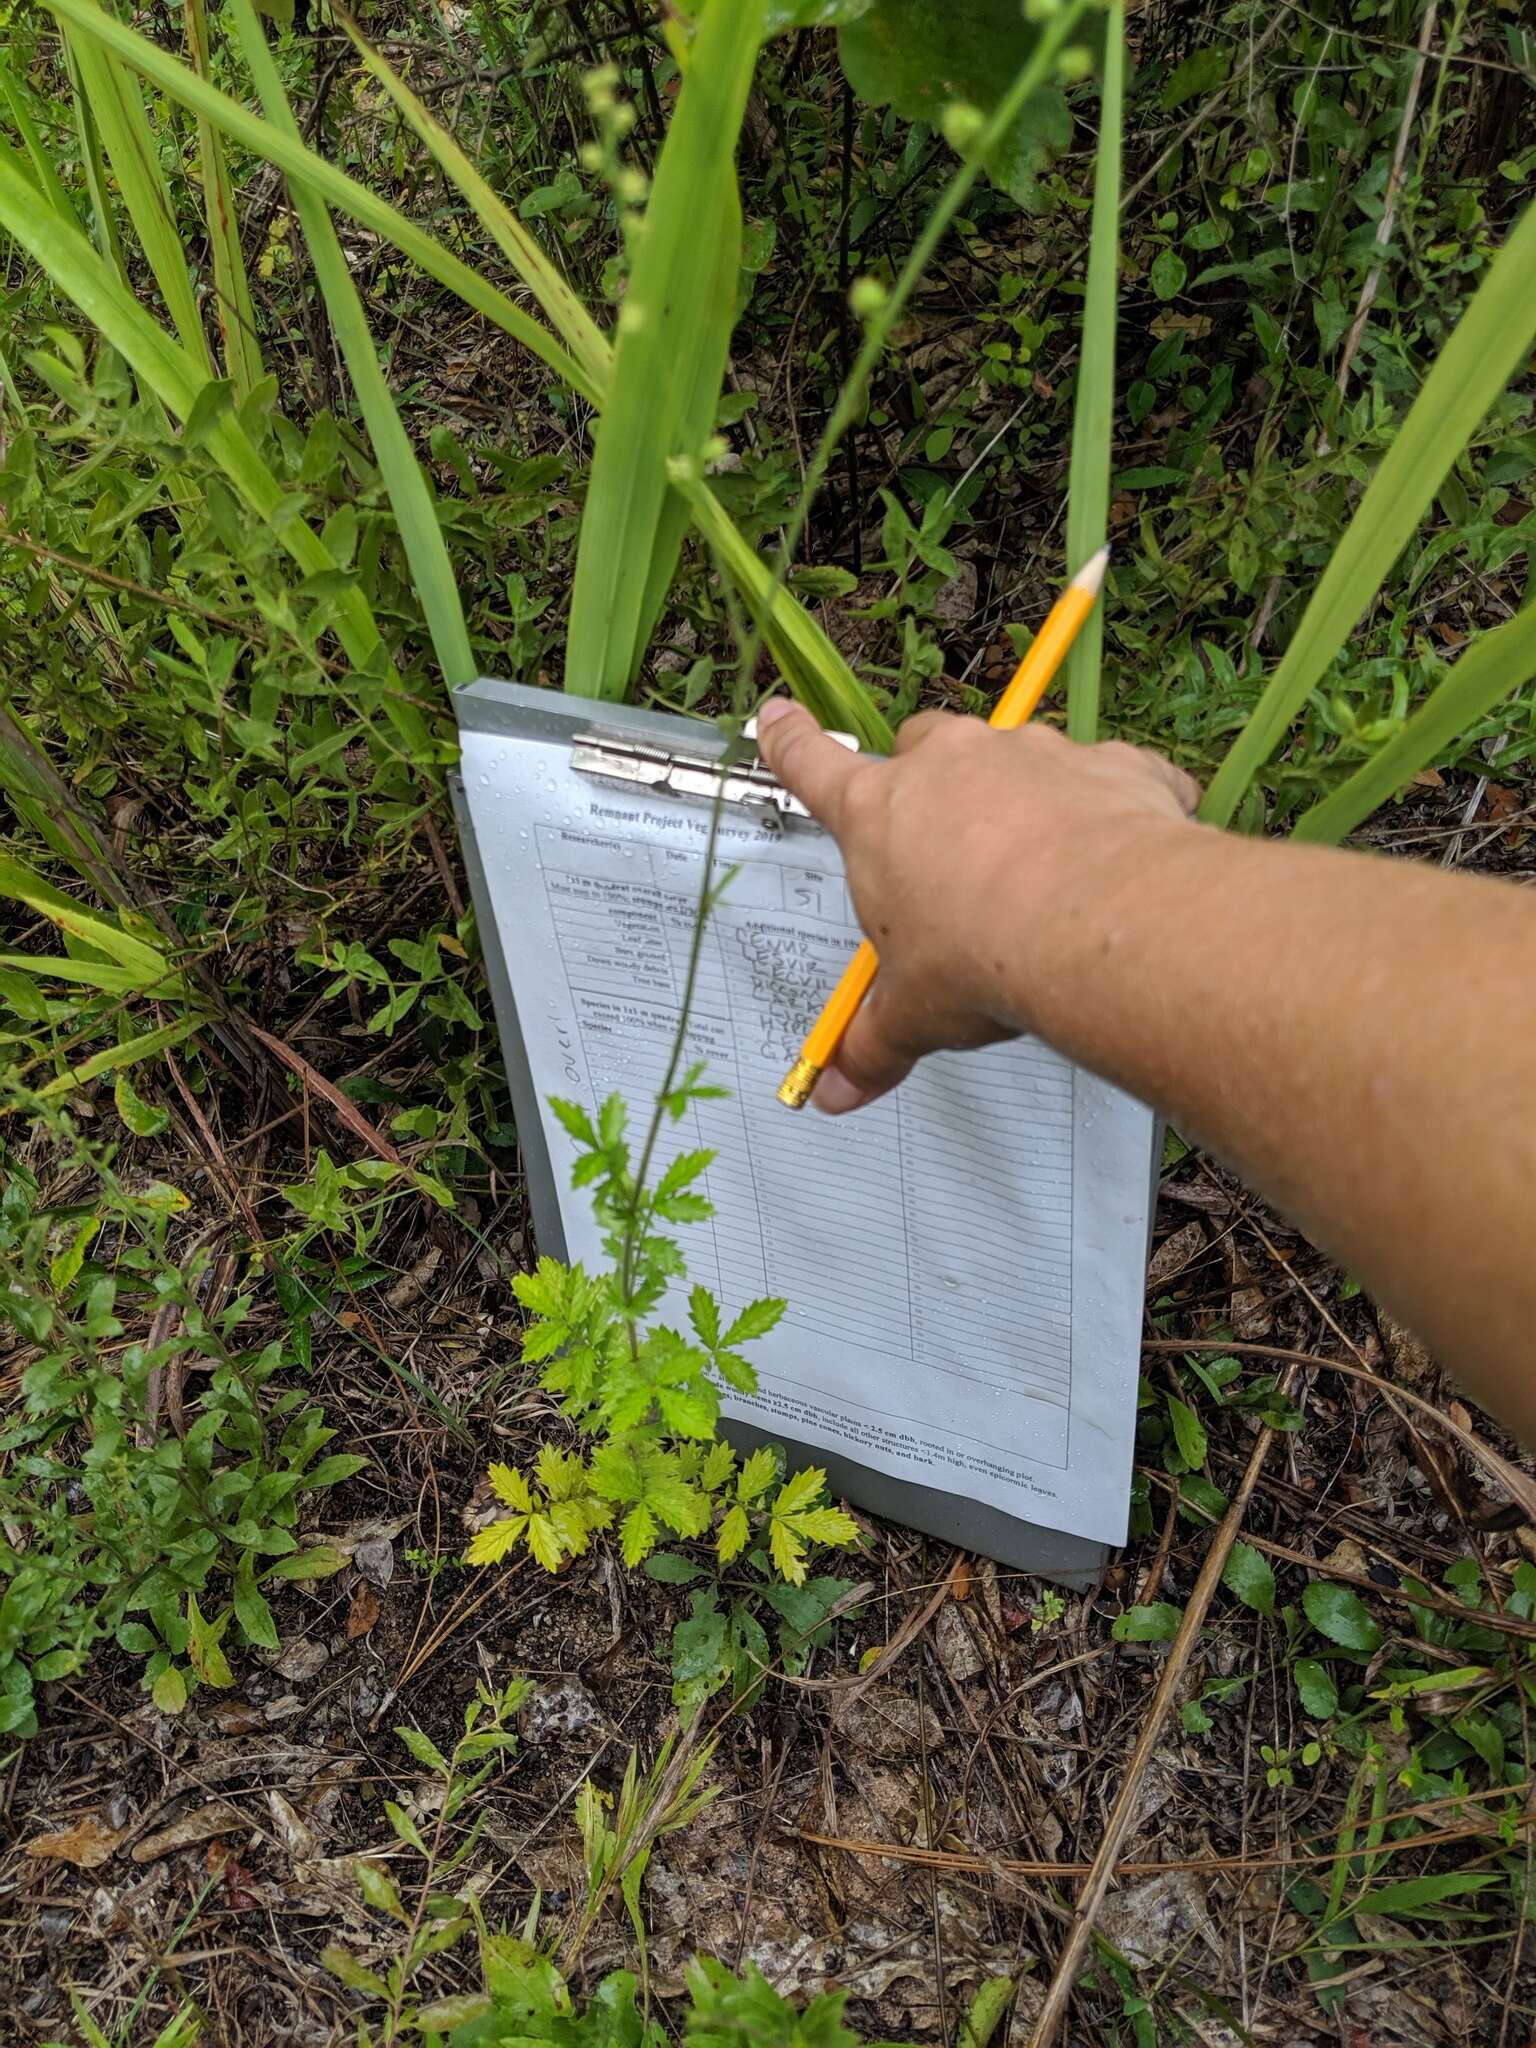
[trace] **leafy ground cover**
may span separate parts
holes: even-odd
[[[3,360],[0,747],[5,815],[0,1261],[7,1332],[0,1538],[8,2033],[21,2040],[150,2043],[534,2038],[973,2037],[1054,2026],[1076,1907],[1108,1878],[1068,2028],[1080,2040],[1513,2041],[1531,2036],[1529,1645],[1536,1640],[1536,1500],[1525,1464],[1403,1333],[1211,1162],[1171,1145],[1152,1267],[1135,1535],[1099,1591],[1070,1597],[867,1521],[851,1557],[820,1553],[797,1586],[754,1541],[730,1558],[670,1538],[637,1573],[596,1543],[550,1578],[524,1550],[475,1572],[465,1550],[519,1507],[480,1477],[577,1444],[539,1385],[513,1283],[535,1260],[441,769],[452,753],[426,607],[283,181],[235,144],[225,153],[263,363],[281,393],[243,416],[332,558],[295,587],[284,532],[237,501],[218,453],[231,401],[209,400],[179,427],[13,250]],[[1104,722],[1209,774],[1253,706],[1401,413],[1530,192],[1536,50],[1515,9],[1331,2],[1305,12],[1217,6],[1138,13],[1131,21]],[[844,441],[791,581],[896,718],[920,701],[982,709],[1058,580],[1092,187],[1095,87],[1068,82],[1033,154],[973,188]],[[862,328],[849,285],[892,278],[954,162],[870,28],[788,34],[759,68],[742,127],[743,255],[713,491],[747,540],[771,554]],[[559,684],[588,459],[585,412],[544,369],[364,229],[338,219],[338,240],[449,541],[473,667]],[[367,30],[596,305],[618,292],[625,191],[605,151],[652,168],[678,84],[667,8],[439,4],[375,9]],[[1530,377],[1498,401],[1241,819],[1280,829],[1390,738],[1471,633],[1516,617],[1532,571]],[[1528,869],[1530,690],[1479,715],[1369,835],[1403,857]],[[454,248],[472,232],[459,202],[339,27],[322,20],[276,48],[305,136]],[[709,711],[730,697],[739,642],[711,557],[692,545],[638,688],[648,702]],[[51,24],[27,15],[6,78],[11,121],[76,193],[102,176]],[[149,142],[197,234],[192,273],[217,279],[217,168],[194,124],[164,116]],[[391,661],[356,660],[336,624],[362,591]],[[83,218],[100,240],[131,194],[122,179]],[[941,12],[911,0],[908,47],[929,49]]]

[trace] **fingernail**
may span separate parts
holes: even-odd
[[[820,1077],[812,1097],[814,1107],[825,1114],[835,1116],[849,1112],[861,1106],[868,1098],[867,1091],[859,1087],[838,1069],[829,1067]]]
[[[788,712],[792,707],[790,699],[780,697],[773,697],[764,702],[760,707],[757,714],[757,726],[759,733],[767,726],[775,722]]]

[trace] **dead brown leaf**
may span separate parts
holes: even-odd
[[[37,1837],[25,1845],[25,1853],[31,1857],[64,1861],[82,1869],[95,1869],[107,1862],[115,1852],[126,1831],[112,1825],[95,1809],[80,1815],[65,1829]]]
[[[194,1810],[164,1829],[141,1840],[131,1850],[132,1861],[139,1864],[150,1863],[176,1851],[205,1841],[224,1832],[248,1829],[250,1824],[236,1807],[221,1801],[215,1801]]]
[[[355,1640],[367,1634],[378,1621],[382,1608],[379,1594],[365,1580],[356,1587],[346,1623],[347,1640]]]

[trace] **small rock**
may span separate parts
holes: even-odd
[[[975,561],[961,558],[957,565],[957,573],[935,592],[932,602],[935,615],[942,626],[951,631],[958,631],[969,623],[977,610],[978,574]]]
[[[76,1916],[73,1911],[48,1906],[38,1914],[37,1925],[46,1947],[54,1947],[65,1939],[73,1925]]]
[[[521,1736],[528,1746],[539,1746],[553,1741],[568,1740],[604,1725],[605,1718],[601,1708],[589,1692],[576,1679],[564,1678],[539,1688],[523,1712],[521,1719]]]
[[[934,1646],[950,1679],[956,1683],[963,1683],[977,1676],[984,1669],[984,1659],[954,1602],[947,1602],[940,1610],[934,1626]]]
[[[310,1638],[299,1636],[282,1645],[277,1652],[258,1652],[264,1662],[281,1677],[295,1684],[309,1683],[318,1676],[329,1660],[330,1652],[324,1645]]]
[[[921,1711],[915,1698],[902,1694],[892,1687],[883,1686],[854,1698],[837,1719],[836,1738],[878,1755],[911,1757],[942,1748],[946,1739],[943,1725],[932,1709],[925,1706]]]
[[[388,1587],[392,1580],[395,1568],[395,1552],[393,1544],[386,1537],[377,1536],[358,1541],[353,1550],[353,1562],[360,1575],[375,1589],[382,1590]]]
[[[1217,1956],[1221,1949],[1212,1929],[1201,1884],[1194,1872],[1178,1871],[1155,1877],[1108,1897],[1099,1914],[1099,1929],[1134,1968],[1157,1964],[1176,1951],[1184,1951],[1192,1935],[1203,1939]]]

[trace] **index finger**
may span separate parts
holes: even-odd
[[[856,780],[876,770],[877,763],[853,753],[826,734],[806,708],[780,698],[767,701],[757,715],[758,752],[778,780],[805,804],[815,818],[837,835],[849,788]]]

